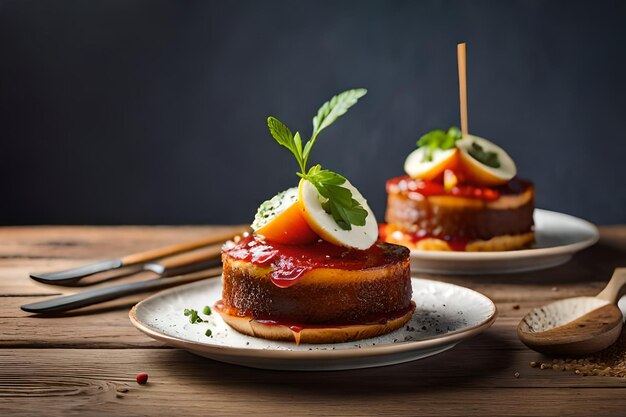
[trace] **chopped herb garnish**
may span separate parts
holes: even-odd
[[[212,314],[212,310],[211,310],[210,306],[206,305],[203,310],[203,314],[207,315],[211,315]]]
[[[205,321],[198,315],[198,311],[194,309],[185,309],[184,311],[184,315],[189,317],[189,320],[191,324],[201,323]]]
[[[484,164],[492,168],[499,168],[501,165],[497,153],[483,150],[485,149],[475,142],[473,142],[467,152],[475,159]]]
[[[205,333],[206,336],[208,337],[212,337],[212,333],[211,329],[207,329]]]
[[[436,149],[447,150],[454,148],[457,141],[462,138],[461,130],[457,127],[450,127],[447,132],[439,129],[429,132],[422,136],[417,143],[417,147],[425,147],[424,161],[429,162],[433,160],[433,153]]]
[[[263,227],[274,218],[276,214],[281,212],[298,200],[298,187],[294,187],[279,193],[275,196],[261,204],[258,209],[251,227],[256,231]]]
[[[323,209],[332,216],[338,226],[345,230],[351,230],[351,225],[360,226],[365,225],[365,218],[369,215],[359,202],[352,198],[352,191],[342,186],[346,181],[345,177],[329,170],[322,169],[320,165],[316,165],[307,171],[307,164],[311,150],[320,132],[329,126],[345,113],[362,97],[368,92],[364,89],[352,89],[336,95],[322,105],[313,119],[313,132],[311,138],[303,146],[301,137],[299,132],[293,133],[287,126],[271,115],[267,120],[269,130],[271,134],[278,143],[286,148],[295,156],[301,171],[297,175],[306,180],[310,181],[325,200],[321,202]]]

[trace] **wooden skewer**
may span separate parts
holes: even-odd
[[[187,265],[219,258],[220,256],[223,243],[217,243],[204,248],[165,258],[157,263],[165,269],[181,267]]]
[[[246,227],[242,227],[232,230],[228,230],[224,232],[212,234],[211,236],[206,237],[185,243],[172,245],[125,256],[121,258],[122,265],[125,266],[138,264],[152,260],[196,249],[213,244],[220,243],[232,238],[236,235],[244,232],[249,229]]]
[[[458,65],[459,83],[460,103],[461,125],[462,135],[464,136],[468,135],[468,126],[467,103],[467,93],[466,70],[466,43],[461,43],[457,45]]]

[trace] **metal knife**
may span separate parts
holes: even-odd
[[[88,290],[78,293],[54,298],[20,306],[23,311],[34,313],[48,313],[69,311],[75,309],[108,301],[130,295],[158,290],[201,280],[217,276],[221,273],[221,267],[217,267],[168,278],[158,278]]]

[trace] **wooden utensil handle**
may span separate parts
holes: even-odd
[[[208,237],[189,242],[164,247],[125,256],[121,259],[123,266],[138,264],[178,253],[183,252],[214,244],[221,243],[249,230],[248,227],[242,227],[244,226],[215,234]]]
[[[617,304],[619,300],[626,292],[626,268],[617,268],[614,272],[611,279],[607,285],[596,297],[608,301],[613,304]]]
[[[166,258],[157,263],[165,269],[169,269],[176,268],[187,265],[193,264],[218,258],[221,254],[222,243],[212,245],[207,248],[195,250],[191,252]]]

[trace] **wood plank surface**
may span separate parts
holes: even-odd
[[[0,412],[10,413],[16,411],[34,414],[45,404],[48,412],[56,409],[86,415],[95,411],[103,415],[171,415],[166,410],[175,411],[177,415],[249,415],[352,415],[488,415],[511,416],[546,415],[562,412],[568,415],[589,416],[589,409],[585,403],[593,400],[594,415],[610,415],[623,400],[626,385],[622,379],[603,377],[582,377],[569,373],[531,368],[524,363],[527,355],[499,354],[495,357],[491,350],[478,349],[470,340],[453,351],[419,361],[389,367],[349,371],[304,373],[256,370],[206,360],[179,350],[159,349],[84,350],[80,349],[39,350],[25,349],[0,351],[3,369],[0,379]],[[140,386],[134,382],[134,375],[142,370],[150,374],[148,385]],[[129,389],[118,396],[118,388]],[[520,372],[520,378],[513,377],[516,371]],[[482,338],[493,338],[492,332]]]
[[[496,301],[500,315],[493,328],[449,351],[427,359],[389,367],[337,372],[280,372],[249,369],[200,358],[179,349],[170,348],[141,334],[127,321],[128,308],[142,296],[131,297],[67,314],[41,317],[21,312],[19,305],[41,299],[46,295],[79,291],[84,288],[47,286],[28,279],[27,272],[55,270],[200,237],[219,229],[211,226],[167,227],[10,227],[0,228],[0,416],[76,415],[81,416],[259,415],[367,415],[400,416],[404,415],[497,416],[589,415],[624,416],[626,408],[626,379],[588,376],[529,367],[529,362],[550,360],[526,348],[516,337],[515,327],[525,312],[550,300],[577,295],[593,295],[603,287],[615,266],[626,266],[626,226],[602,227],[600,244],[581,253],[566,265],[541,272],[481,277],[427,276],[477,289]],[[140,387],[133,377],[143,370],[150,374],[149,384]]]

